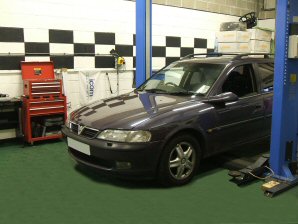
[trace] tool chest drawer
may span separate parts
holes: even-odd
[[[36,116],[52,114],[59,113],[64,113],[65,111],[66,100],[65,97],[59,97],[61,98],[47,99],[49,98],[31,99],[23,99],[24,104],[26,107],[26,108],[28,115],[32,116]]]
[[[29,80],[24,80],[24,95],[28,96],[31,98],[37,98],[43,96],[41,97],[53,96],[58,97],[63,95],[62,88],[62,81],[60,80],[45,80],[41,81]]]

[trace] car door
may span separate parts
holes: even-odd
[[[223,105],[215,105],[217,121],[216,127],[213,129],[214,135],[214,140],[218,143],[214,150],[219,151],[259,138],[262,134],[262,130],[264,123],[264,105],[262,96],[257,85],[257,80],[255,74],[253,64],[242,64],[232,69],[227,75],[219,87],[220,89],[219,93],[232,92],[239,97],[238,101],[226,103]]]

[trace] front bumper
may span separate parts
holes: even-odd
[[[68,147],[68,151],[73,158],[79,163],[95,169],[109,175],[132,178],[134,177],[141,178],[155,178],[162,149],[162,142],[134,143],[125,143],[113,142],[96,139],[89,139],[76,134],[66,127],[62,127],[62,132],[65,137],[73,139],[79,142],[84,143],[90,146],[90,155],[87,155],[76,150],[74,148]],[[125,164],[129,164],[129,166],[125,166]]]

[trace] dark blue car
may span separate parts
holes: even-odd
[[[75,111],[71,114],[63,132],[66,137],[70,155],[79,163],[96,169],[108,174],[124,177],[149,178],[158,178],[163,185],[170,186],[187,184],[195,174],[202,159],[243,144],[246,144],[270,137],[273,89],[274,60],[267,55],[257,57],[249,55],[219,55],[197,56],[193,55],[173,63],[156,73],[142,85],[131,93],[99,101],[83,107]]]

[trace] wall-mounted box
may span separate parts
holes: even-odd
[[[298,58],[298,35],[292,35],[290,36],[289,37],[289,41],[288,54],[288,58]]]
[[[244,43],[249,42],[251,36],[250,32],[246,31],[221,31],[223,32],[218,32],[216,36],[217,36],[217,41],[220,42],[239,42]]]
[[[250,47],[249,43],[218,43],[218,52],[223,53],[250,53],[251,50]]]

